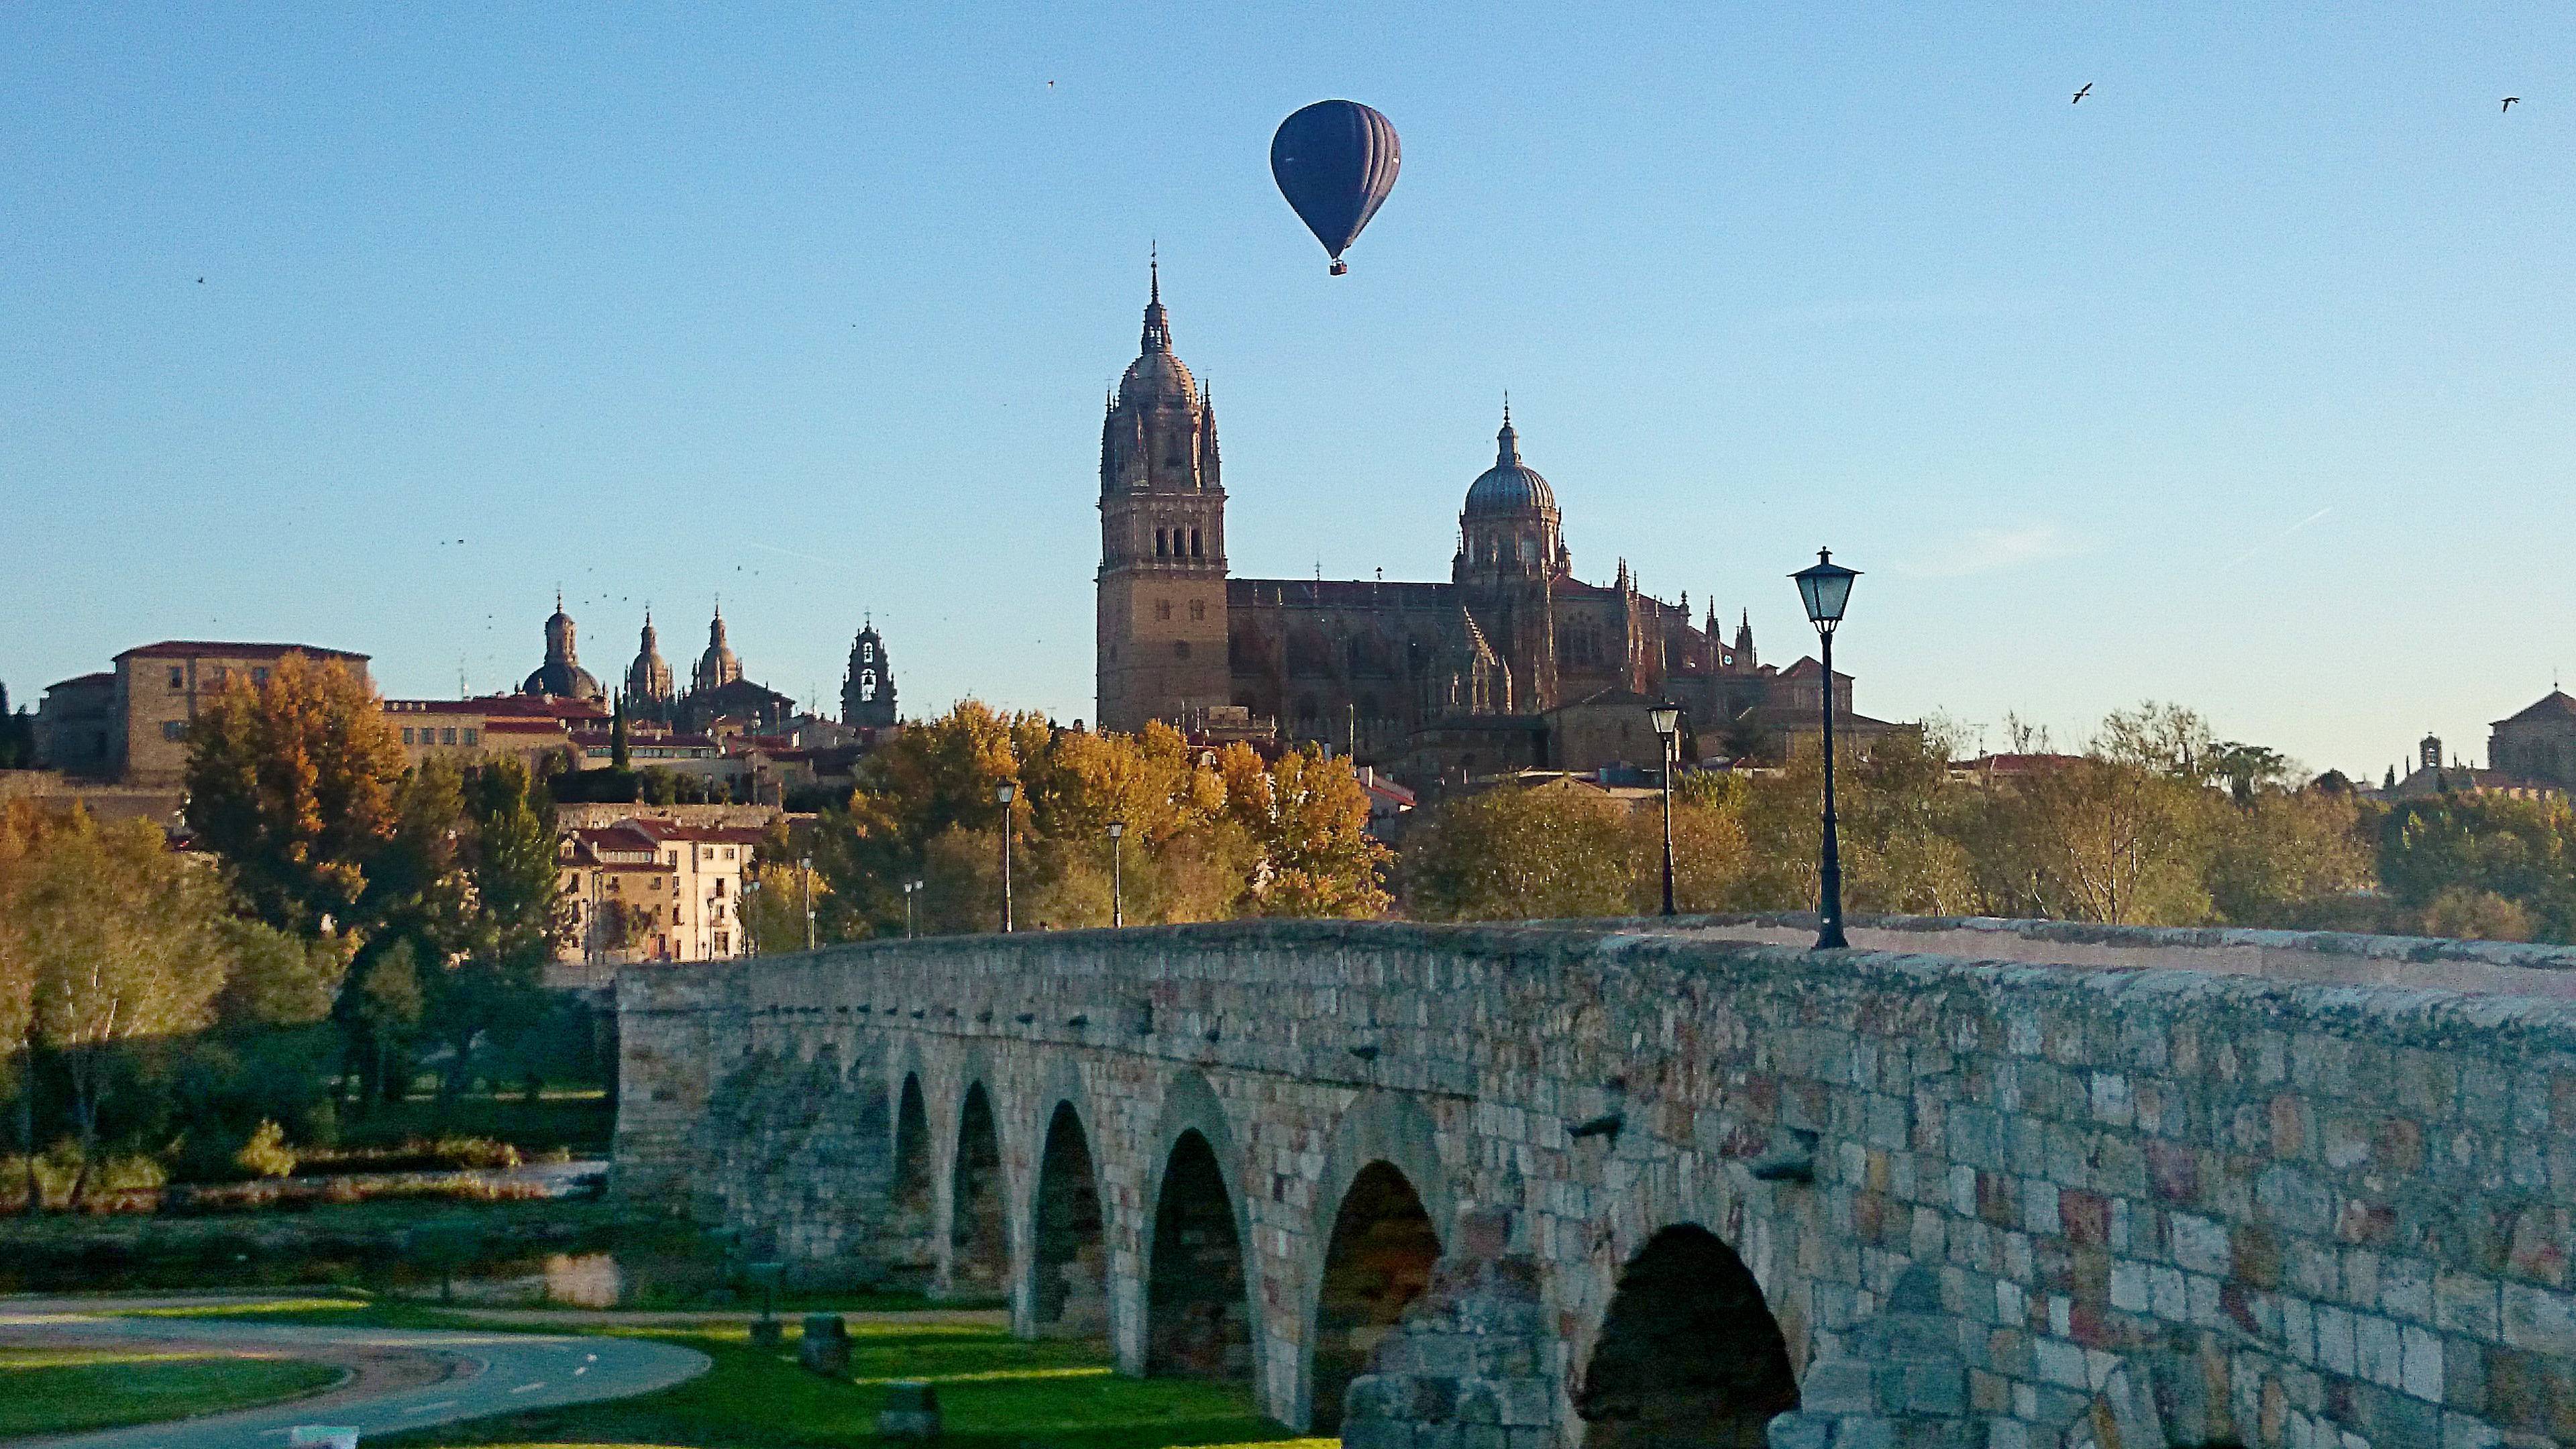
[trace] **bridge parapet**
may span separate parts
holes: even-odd
[[[1404,1426],[1392,1379],[1439,1380],[1459,1323],[1538,1323],[1534,1354],[1554,1439],[1615,1445],[1629,1427],[1726,1411],[1753,1426],[1792,1406],[1812,1364],[1858,1352],[1910,1271],[1907,1329],[1919,1338],[1928,1283],[1982,1443],[2002,1449],[2119,1444],[2145,1422],[2175,1445],[2576,1443],[2576,1003],[2479,991],[2379,984],[2367,972],[2472,967],[2558,978],[2556,956],[2416,944],[2390,955],[2306,943],[2109,935],[2057,944],[2125,955],[2048,966],[1866,950],[1819,954],[1725,937],[1796,928],[1792,920],[1492,927],[1288,921],[881,943],[712,967],[630,969],[621,979],[620,1190],[773,1235],[813,1271],[883,1276],[904,1194],[920,1193],[934,1282],[1007,1288],[1022,1328],[1046,1332],[1067,1303],[1099,1305],[1126,1370],[1246,1372],[1266,1409],[1291,1424],[1336,1423],[1348,1383],[1355,1439],[1391,1446]],[[1522,1449],[1499,1418],[1400,1442]],[[1945,922],[1901,939],[2048,941],[2048,934]],[[2350,954],[2359,984],[2256,975],[2274,952],[2310,974]],[[1465,1274],[1475,1233],[1526,1272]],[[1538,1306],[1474,1302],[1473,1281],[1529,1286]],[[2229,975],[2175,969],[2199,951],[2240,963]],[[1670,1385],[1618,1365],[1680,1364]],[[1896,939],[1904,924],[1864,923],[1855,939]]]

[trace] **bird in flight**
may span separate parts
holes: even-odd
[[[2503,98],[2500,112],[2509,112],[2511,106],[2522,99],[2516,95]]]
[[[2087,96],[2093,87],[2093,83],[2089,82],[2073,94],[2070,104],[2078,104]]]

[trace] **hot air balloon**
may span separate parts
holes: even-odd
[[[1289,116],[1277,129],[1271,149],[1271,165],[1279,190],[1332,258],[1330,273],[1338,277],[1349,270],[1340,256],[1365,227],[1391,191],[1400,166],[1400,144],[1388,118],[1368,106],[1344,100],[1327,100],[1308,105]]]

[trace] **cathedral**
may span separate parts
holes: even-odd
[[[1684,759],[1756,753],[1817,725],[1826,683],[1812,658],[1784,670],[1759,663],[1747,617],[1726,641],[1713,608],[1695,625],[1688,607],[1643,593],[1622,560],[1607,586],[1576,577],[1553,487],[1525,458],[1506,406],[1492,463],[1467,488],[1446,583],[1235,578],[1227,563],[1221,457],[1212,403],[1174,351],[1156,272],[1145,311],[1140,351],[1107,401],[1100,451],[1102,550],[1097,587],[1097,691],[1101,727],[1130,732],[1155,719],[1209,734],[1243,731],[1327,744],[1418,786],[1523,768],[1583,770],[1658,759],[1645,709],[1662,699],[1685,707]],[[1850,715],[1850,676],[1832,680],[1839,733],[1846,718],[1859,738],[1895,727]]]
[[[757,732],[781,729],[799,713],[793,698],[750,681],[730,644],[720,605],[710,622],[708,646],[684,675],[662,656],[649,606],[641,629],[638,652],[626,671],[617,697],[632,721],[662,725],[683,732],[703,732],[723,720]],[[852,646],[842,693],[842,724],[858,729],[883,730],[897,726],[896,689],[883,638],[871,621],[862,628]],[[611,693],[577,661],[577,630],[558,593],[556,610],[545,623],[546,660],[524,680],[519,694],[608,704]]]

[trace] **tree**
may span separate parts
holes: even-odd
[[[1272,916],[1350,917],[1380,915],[1390,902],[1382,884],[1391,853],[1367,831],[1368,799],[1347,758],[1325,759],[1313,745],[1284,754],[1267,767],[1249,747],[1237,742],[1221,753],[1217,768],[1225,787],[1225,815],[1242,829],[1259,856],[1244,890],[1247,913]]]
[[[611,768],[622,772],[631,769],[631,755],[628,723],[623,692],[615,700],[611,737]]]
[[[1631,909],[1635,889],[1634,836],[1628,807],[1586,787],[1569,783],[1492,789],[1445,802],[1409,831],[1402,871],[1406,908],[1417,918],[1437,920],[1552,919],[1619,914]]]
[[[5,684],[0,684],[0,769],[27,769],[35,767],[34,717],[23,707],[13,712],[10,707]]]
[[[199,844],[223,858],[251,911],[273,926],[309,935],[320,932],[325,917],[347,926],[368,888],[367,870],[393,832],[404,756],[372,690],[335,660],[318,666],[290,652],[256,685],[236,671],[190,726],[186,819]]]
[[[0,916],[0,956],[19,963],[26,977],[30,1038],[61,1069],[82,1159],[69,1196],[80,1203],[98,1154],[101,1114],[118,1075],[118,1048],[204,1027],[211,1019],[210,1005],[230,973],[229,941],[218,927],[224,904],[220,882],[196,864],[168,852],[160,830],[143,820],[102,826],[77,809],[39,837],[10,872]]]

